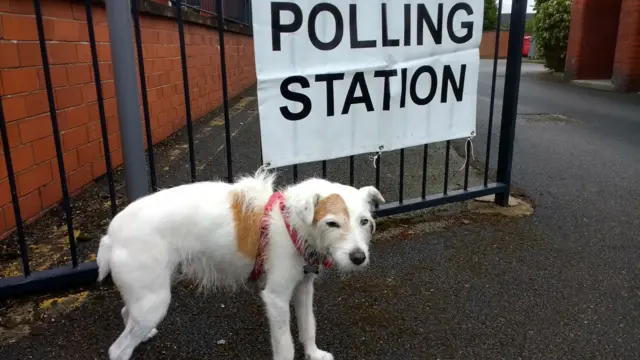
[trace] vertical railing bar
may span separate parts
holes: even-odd
[[[469,177],[471,158],[471,141],[466,141],[465,146],[465,152],[466,156],[464,168],[465,169],[464,176],[464,191],[468,190],[469,181]]]
[[[224,31],[225,33],[224,14],[221,0],[216,0],[216,7],[218,28],[221,71],[223,100],[223,105],[225,120],[225,136],[227,168],[227,178],[229,182],[233,182],[232,159],[231,144],[230,123],[227,81],[225,41]]]
[[[69,248],[73,267],[77,267],[78,263],[78,258],[72,216],[72,211],[69,194],[67,186],[67,179],[63,159],[62,146],[59,131],[52,83],[46,43],[44,31],[43,19],[40,0],[34,0],[34,7],[40,48],[42,59],[43,69],[47,92],[48,102],[55,146],[63,198],[63,209],[64,209],[69,241]]]
[[[108,185],[111,212],[114,217],[117,212],[116,192],[113,177],[113,172],[108,135],[108,131],[104,106],[104,102],[97,50],[95,39],[95,34],[93,21],[92,6],[91,0],[84,1],[90,48],[92,57],[92,63],[98,106],[103,147],[105,159],[106,173]]]
[[[400,165],[399,174],[398,199],[399,197],[398,203],[402,204],[404,200],[404,183],[405,161],[405,149],[401,149],[400,152]]]
[[[185,112],[187,125],[188,141],[190,165],[191,182],[196,182],[196,167],[193,130],[193,126],[191,114],[190,94],[189,92],[188,73],[186,51],[183,14],[182,4],[182,0],[176,0],[177,6],[176,8],[178,25],[181,58],[183,81],[185,104]]]
[[[20,207],[15,174],[10,151],[11,151],[7,131],[1,97],[0,98],[0,133],[3,149],[7,173],[9,184],[14,214],[16,221],[16,229],[18,236],[18,242],[22,261],[23,275],[26,277],[31,274],[29,263],[29,250],[26,241]]]
[[[484,186],[488,187],[488,180],[490,165],[490,158],[492,139],[492,132],[494,116],[495,96],[496,88],[497,68],[498,62],[501,27],[501,16],[498,16],[496,28],[496,34],[493,66],[489,113],[487,135],[486,156],[484,174]],[[498,0],[498,9],[502,9],[503,0]]]
[[[378,153],[374,160],[375,168],[376,169],[375,174],[375,187],[380,190],[380,173],[381,157],[381,153]],[[379,208],[379,205],[375,205],[376,209]]]
[[[526,22],[527,0],[512,0],[509,36],[502,105],[500,134],[498,152],[498,163],[496,173],[496,181],[505,185],[505,189],[503,192],[496,194],[495,200],[496,204],[503,206],[508,206],[512,179],[512,167],[516,126],[517,118],[521,71],[522,60],[522,56],[521,52],[524,39],[524,30]]]
[[[322,177],[323,179],[327,179],[327,161],[325,160],[323,161],[322,162]]]
[[[349,157],[349,180],[350,186],[355,186],[355,155],[354,157],[353,155]]]
[[[154,152],[153,147],[153,139],[148,99],[148,93],[146,81],[146,73],[144,63],[141,34],[139,0],[132,0],[132,16],[134,24],[134,29],[137,52],[139,75],[141,90],[144,120],[145,134],[147,145],[148,162],[152,192],[156,192],[158,188],[157,183]]]
[[[449,176],[450,160],[450,155],[451,141],[449,140],[447,141],[446,142],[445,163],[444,183],[443,190],[443,195],[447,195],[448,193]]]
[[[428,171],[427,173],[428,167],[428,144],[423,145],[423,164],[422,185],[422,199],[425,199],[427,195],[427,179]]]

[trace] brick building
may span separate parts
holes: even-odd
[[[640,0],[572,0],[572,17],[565,73],[565,80],[604,80],[611,79],[614,89],[621,92],[640,92]]]
[[[25,0],[0,0],[0,92],[15,175],[22,219],[26,221],[34,219],[61,200],[62,195],[45,81],[33,2]],[[56,116],[58,120],[68,187],[72,195],[106,173],[97,98],[84,2],[75,0],[42,0],[43,24],[51,72]],[[178,29],[174,11],[164,1],[138,0],[141,6],[140,25],[153,144],[160,142],[187,125]],[[196,121],[222,105],[221,76],[216,18],[190,11],[186,16],[184,27],[192,118]],[[102,1],[94,1],[93,20],[111,157],[114,168],[123,162],[120,140],[106,12]],[[256,80],[251,29],[236,23],[228,23],[225,39],[229,96],[233,97],[254,84]],[[12,207],[10,190],[4,156],[0,156],[0,239],[13,230],[16,222]]]

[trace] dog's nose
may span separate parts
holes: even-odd
[[[357,250],[352,252],[351,252],[349,256],[351,261],[356,265],[360,265],[365,262],[366,258],[366,254],[362,251],[361,250]]]

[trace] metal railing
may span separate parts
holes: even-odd
[[[222,7],[225,19],[229,20],[233,22],[246,25],[250,27],[252,23],[251,16],[251,0],[222,0]],[[215,15],[219,12],[216,7],[216,0],[169,0],[172,5],[173,6],[177,7],[179,2],[183,8],[185,8],[201,12],[202,14]]]
[[[388,216],[471,199],[495,193],[497,203],[507,207],[511,184],[511,173],[521,61],[521,53],[524,31],[526,0],[513,0],[507,63],[506,67],[498,153],[497,174],[495,181],[490,181],[489,171],[496,88],[496,81],[501,23],[496,25],[496,45],[491,88],[491,102],[488,117],[486,156],[482,184],[478,186],[469,186],[470,161],[466,161],[464,168],[464,181],[461,189],[451,191],[449,182],[452,141],[446,141],[443,187],[440,194],[429,194],[427,173],[430,166],[428,159],[429,144],[422,147],[422,161],[421,196],[406,200],[405,187],[405,149],[399,151],[398,200],[380,206],[376,211],[376,216]],[[0,130],[14,215],[16,220],[15,238],[18,244],[22,268],[22,276],[0,278],[0,298],[12,297],[31,292],[45,292],[92,283],[96,280],[97,268],[95,261],[79,262],[72,211],[56,111],[56,107],[40,0],[33,0],[48,104],[52,126],[63,200],[61,204],[69,240],[70,265],[35,271],[30,268],[29,248],[21,215],[19,196],[6,122],[0,97]],[[137,7],[137,1],[133,1],[132,12],[133,33],[122,32],[130,39],[120,39],[132,45],[134,39],[140,85],[143,125],[131,125],[136,121],[129,121],[129,126],[142,126],[148,150],[145,158],[134,163],[132,175],[127,175],[127,186],[138,186],[141,193],[158,190],[150,114],[140,22],[140,11]],[[194,143],[194,135],[184,30],[183,9],[193,6],[200,11],[224,14],[230,0],[202,1],[186,1],[176,0],[177,11],[176,24],[179,35],[182,79],[184,90],[188,143],[190,180],[195,181],[197,177]],[[111,215],[115,215],[118,211],[101,78],[93,19],[92,0],[84,0],[91,55],[91,60],[96,92],[108,187]],[[224,15],[218,18],[223,115],[225,135],[227,180],[232,182],[233,176],[232,142],[230,127],[230,116],[225,47]],[[348,183],[355,185],[355,156],[349,156],[348,161]],[[379,189],[381,182],[381,170],[384,164],[379,156],[375,160],[375,184]],[[116,77],[116,94],[118,101],[119,111],[123,111],[124,100]],[[321,174],[325,179],[328,174],[328,161],[321,161]],[[236,21],[250,21],[250,16],[241,18],[241,13],[251,13],[244,7],[238,14]],[[298,165],[292,167],[293,182],[299,179]],[[112,26],[111,33],[112,46],[118,39]],[[129,74],[134,72],[135,64],[131,62],[127,68]],[[140,105],[136,95],[133,110],[141,114],[135,107]],[[471,144],[467,142],[465,151],[469,154]],[[121,123],[121,131],[128,132],[127,127]],[[245,6],[250,6],[248,1],[239,1]],[[208,7],[215,2],[215,11]],[[114,59],[122,54],[112,53]],[[125,169],[129,163],[125,155]],[[122,72],[118,69],[114,66],[114,72]]]

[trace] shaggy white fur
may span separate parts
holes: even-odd
[[[254,176],[242,178],[232,184],[220,182],[199,182],[163,190],[133,202],[113,219],[106,234],[101,240],[97,258],[100,282],[110,273],[125,303],[121,312],[126,328],[109,349],[110,360],[129,360],[136,346],[157,334],[156,328],[165,316],[170,302],[172,279],[177,275],[193,280],[203,289],[219,286],[236,286],[245,284],[253,269],[257,256],[255,238],[261,231],[254,220],[262,217],[265,205],[274,192],[274,175],[259,170]],[[371,213],[373,205],[385,202],[378,190],[370,186],[359,189],[319,179],[310,179],[283,190],[288,219],[305,249],[328,257],[339,271],[351,271],[365,269],[369,263],[369,245],[376,226]],[[316,328],[312,305],[314,273],[303,273],[306,255],[298,252],[286,229],[285,219],[278,205],[268,215],[268,241],[265,251],[265,274],[260,278],[261,294],[269,321],[274,360],[293,360],[294,348],[290,327],[290,302],[293,297],[298,321],[299,336],[308,360],[330,360],[334,357],[316,346]]]

